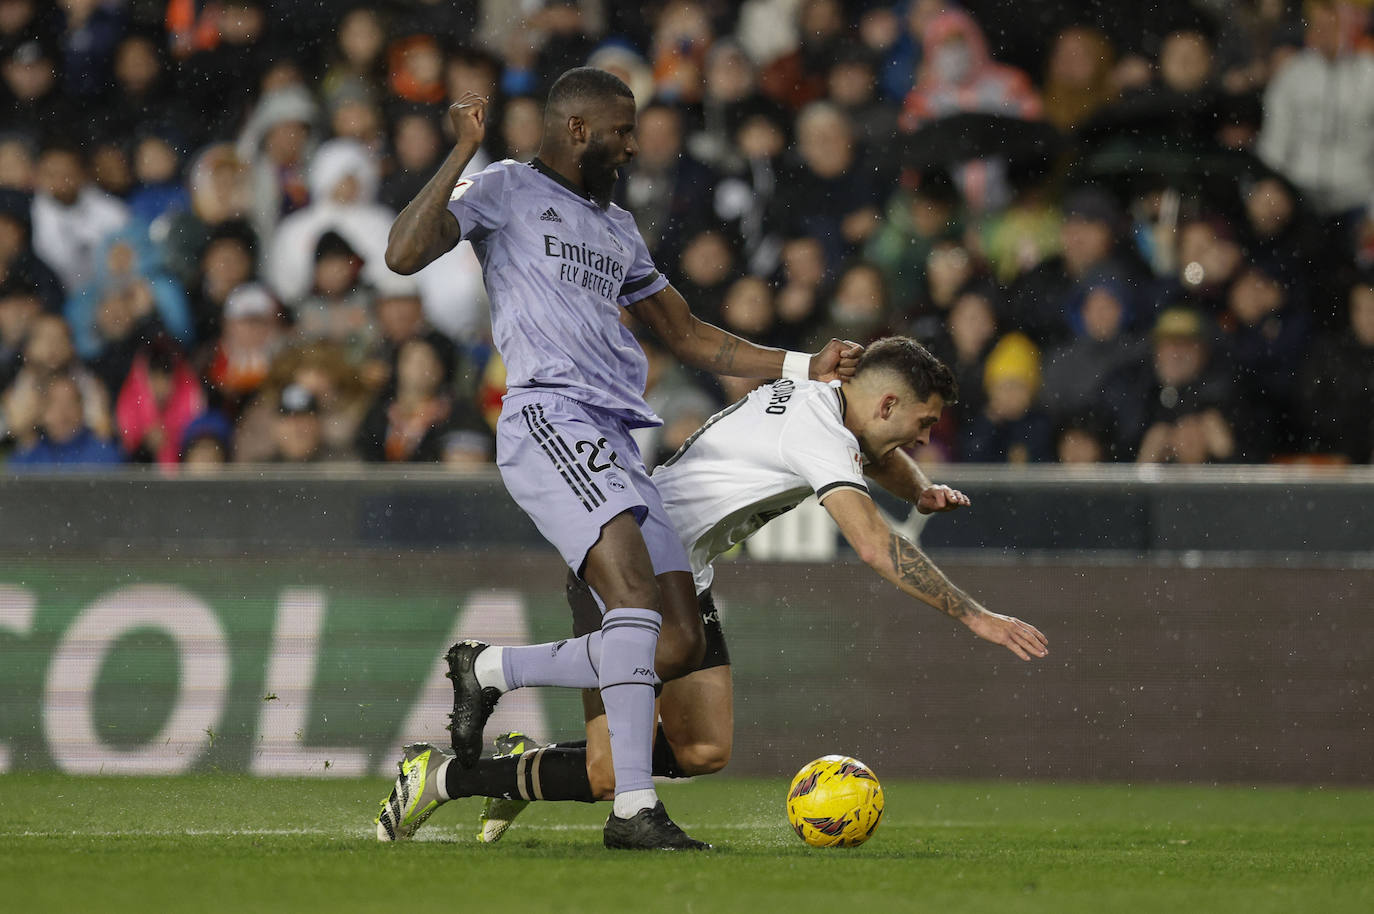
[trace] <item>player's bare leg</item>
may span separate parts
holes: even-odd
[[[662,627],[656,649],[655,664],[660,680],[665,684],[699,669],[707,648],[706,636],[692,575],[687,571],[663,573],[657,576],[661,601]]]
[[[701,670],[665,684],[659,704],[662,731],[668,742],[681,773],[687,777],[717,773],[729,763],[733,749],[733,686],[731,666],[723,665]]]
[[[659,703],[659,713],[662,721],[660,736],[666,740],[668,746],[654,745],[654,773],[659,776],[686,777],[713,774],[724,768],[731,756],[733,745],[733,692],[731,668],[727,664],[698,671],[665,684]],[[596,691],[584,690],[583,698],[587,743],[587,770],[593,796],[609,800],[614,794],[615,780],[612,754],[605,716]]]
[[[584,708],[586,769],[592,795],[599,800],[612,800],[615,793],[615,780],[607,722],[599,693],[594,690],[583,690],[582,699]]]

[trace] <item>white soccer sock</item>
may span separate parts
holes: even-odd
[[[503,692],[507,691],[511,688],[505,676],[503,666],[503,658],[504,648],[492,645],[477,654],[473,662],[473,671],[480,685],[484,688],[495,688]]]
[[[650,809],[659,802],[654,788],[629,791],[618,794],[614,797],[613,813],[617,818],[628,819],[644,809]]]

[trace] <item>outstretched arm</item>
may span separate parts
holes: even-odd
[[[446,206],[464,170],[480,146],[485,133],[486,99],[469,92],[448,110],[457,141],[437,172],[395,219],[390,231],[385,256],[386,265],[394,272],[405,275],[413,274],[452,249],[462,237],[457,220]]]
[[[808,356],[774,348],[758,346],[695,317],[684,298],[673,287],[669,286],[629,306],[629,310],[658,336],[674,355],[689,366],[723,375],[751,378],[775,378],[790,377],[825,381],[852,378],[862,347],[854,343],[831,340],[820,353]]]
[[[915,505],[921,514],[952,511],[971,504],[969,498],[961,492],[944,485],[933,484],[914,459],[901,448],[892,450],[882,461],[865,466],[865,473],[889,492]]]
[[[868,565],[900,589],[966,625],[980,638],[1005,646],[1023,660],[1047,656],[1047,640],[1035,627],[1018,619],[990,612],[952,583],[916,545],[891,530],[867,495],[852,489],[838,489],[825,498],[824,505],[850,544]]]

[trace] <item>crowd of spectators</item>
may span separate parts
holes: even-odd
[[[604,0],[311,0],[0,0],[0,455],[6,469],[146,462],[204,470],[226,462],[406,461],[472,465],[490,464],[505,372],[491,345],[480,268],[466,243],[411,278],[390,273],[382,256],[391,220],[435,170],[451,144],[446,105],[468,90],[491,98],[486,143],[469,169],[506,157],[527,161],[539,148],[544,92],[565,68],[589,63],[621,75],[639,100],[639,153],[617,188],[661,267],[701,316],[761,344],[812,350],[832,336],[864,341],[899,332],[919,337],[955,369],[962,393],[919,456],[924,461],[1370,462],[1374,452],[1374,45],[1368,0],[1162,0],[1149,4],[908,0],[680,0],[625,5]],[[691,373],[642,333],[650,364],[647,398],[666,423],[641,434],[650,465],[753,383]]]

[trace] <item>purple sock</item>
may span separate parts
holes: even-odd
[[[652,741],[655,728],[654,686],[659,682],[652,664],[661,623],[661,615],[651,610],[635,608],[616,608],[605,612],[602,623],[602,644],[599,684],[608,724],[616,782],[616,795],[635,790],[652,790]]]
[[[578,688],[596,688],[600,682],[598,673],[602,650],[602,632],[598,631],[584,636],[552,643],[515,647],[504,647],[502,655],[502,672],[511,689],[529,686],[558,686]]]

